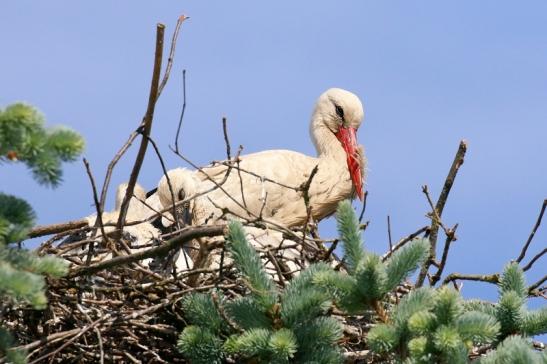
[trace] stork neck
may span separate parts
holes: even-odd
[[[311,132],[313,141],[319,158],[340,159],[345,161],[346,157],[345,152],[341,144],[334,134],[329,128],[324,125],[312,125]]]

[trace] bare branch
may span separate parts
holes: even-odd
[[[173,64],[175,51],[178,37],[182,24],[186,20],[190,18],[182,14],[178,19],[173,33],[168,60],[164,74],[163,78],[158,88],[157,98],[159,98],[169,78],[171,69]]]
[[[117,266],[129,264],[144,259],[164,256],[172,250],[181,248],[186,242],[200,237],[225,235],[225,225],[212,225],[210,226],[194,226],[189,228],[183,229],[179,235],[169,240],[158,247],[127,255],[115,257],[107,261],[84,267],[78,267],[69,272],[68,277],[74,277],[84,275],[89,275],[97,272],[101,270],[111,268]]]
[[[28,235],[29,238],[34,238],[43,236],[48,235],[60,233],[70,230],[76,229],[88,226],[88,220],[84,219],[69,221],[65,223],[61,223],[48,225],[40,225],[35,227],[31,229]]]
[[[158,94],[158,89],[163,52],[164,32],[165,26],[162,24],[158,24],[156,30],[156,45],[154,61],[154,66],[148,104],[147,110],[139,128],[141,133],[146,136],[150,135],[154,112]],[[117,224],[117,230],[121,230],[124,224],[130,200],[133,194],[134,188],[147,150],[148,142],[148,138],[142,138],[139,150],[132,170],[124,198],[120,207],[119,216]]]
[[[527,265],[523,267],[523,271],[527,271],[532,267],[534,263],[544,255],[547,253],[547,248],[545,248],[539,253],[535,255]]]
[[[521,252],[517,259],[516,258],[516,262],[520,263],[524,258],[526,254],[528,248],[536,232],[541,224],[542,219],[545,211],[547,207],[547,200],[546,198],[543,202],[539,215],[535,224],[532,231],[523,247]]]
[[[391,226],[390,217],[391,216],[387,215],[387,224],[388,236],[388,240],[389,250],[391,251],[393,248],[392,241],[391,230]]]
[[[102,219],[102,210],[98,199],[96,187],[94,179],[88,162],[84,157],[83,161],[91,184],[93,195],[94,202],[96,209],[97,216],[95,226],[100,228],[101,233],[106,241],[108,241],[108,239],[104,229],[104,225]],[[90,245],[90,252],[93,246],[93,241]]]
[[[366,209],[367,199],[368,195],[368,191],[369,190],[365,191],[363,200],[362,204],[362,208],[360,214],[359,213],[359,218],[358,220],[360,224],[362,220]]]
[[[439,222],[450,191],[452,187],[459,169],[464,162],[464,158],[467,150],[467,143],[463,140],[459,143],[459,147],[444,183],[443,188],[433,212],[437,214],[438,220],[433,218],[430,231],[430,239],[431,245],[429,259],[423,264],[415,284],[417,287],[421,287],[427,275],[431,262],[435,260],[436,254],[436,247],[438,235]]]
[[[385,254],[383,255],[382,260],[383,261],[387,260],[394,252],[398,250],[406,244],[411,241],[419,235],[425,232],[429,229],[429,226],[424,226],[415,232],[403,238],[389,251]]]
[[[443,272],[446,264],[451,243],[457,240],[455,233],[458,226],[458,223],[451,229],[449,229],[446,235],[446,239],[445,244],[443,250],[442,258],[436,273],[431,277],[430,281],[430,285],[434,286],[440,279]]]
[[[179,146],[178,142],[184,116],[186,107],[186,70],[183,70],[182,74],[183,78],[183,103],[181,113],[178,124],[175,139],[175,150],[178,154],[179,152]]]
[[[458,280],[480,281],[495,284],[499,284],[499,274],[482,275],[478,274],[467,274],[451,273],[443,280],[442,285],[445,285],[451,282]]]

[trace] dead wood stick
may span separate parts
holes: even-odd
[[[97,227],[99,227],[104,240],[108,244],[109,240],[104,228],[102,217],[102,209],[97,195],[97,191],[94,179],[88,162],[84,157],[83,161],[91,184],[94,202],[96,209],[97,216],[91,236],[93,237],[95,236]],[[89,265],[91,258],[93,254],[94,242],[90,242],[89,245],[88,255],[86,260],[86,264]]]
[[[159,98],[169,78],[171,69],[173,64],[176,46],[178,37],[182,24],[186,20],[190,18],[184,15],[181,15],[178,19],[173,34],[171,42],[170,50],[166,67],[163,78],[158,88],[157,98]]]
[[[547,248],[544,248],[542,251],[534,256],[528,264],[523,267],[523,271],[526,271],[530,269],[537,260],[547,253]]]
[[[175,227],[178,229],[180,228],[180,223],[178,218],[178,214],[177,212],[175,195],[170,178],[167,172],[166,166],[159,150],[154,140],[148,135],[142,134],[145,139],[146,137],[152,145],[155,152],[160,162],[162,170],[167,182],[172,204],[171,203],[173,218]]]
[[[156,33],[156,42],[154,62],[154,66],[147,109],[140,127],[139,127],[141,134],[148,136],[150,135],[154,112],[157,99],[163,52],[164,33],[165,27],[163,24],[157,24]],[[119,217],[117,223],[117,230],[121,230],[124,224],[130,200],[133,195],[134,189],[146,152],[148,144],[148,138],[142,137],[140,147],[132,170],[124,198],[120,207]]]
[[[64,223],[60,223],[47,225],[40,225],[35,227],[31,229],[28,235],[29,238],[33,238],[60,233],[63,232],[88,226],[88,221],[85,219],[76,220],[70,221]]]
[[[547,207],[547,200],[546,198],[543,202],[539,215],[531,233],[530,234],[525,244],[524,245],[520,254],[516,260],[516,262],[520,263],[522,261],[526,254],[528,248],[536,232],[540,225],[545,211]]]
[[[499,284],[499,274],[489,274],[485,275],[475,274],[467,274],[451,273],[443,280],[442,284],[445,285],[451,282],[458,280],[480,281],[495,284]]]
[[[115,257],[109,260],[84,267],[79,267],[72,270],[68,275],[70,278],[78,276],[92,274],[101,270],[131,263],[144,259],[165,256],[170,250],[182,248],[183,244],[193,239],[208,236],[216,236],[225,234],[225,225],[212,225],[210,226],[198,226],[190,227],[181,231],[180,235],[169,240],[160,246],[133,254]]]
[[[363,199],[361,212],[360,212],[358,221],[359,221],[360,224],[362,220],[365,212],[367,203],[368,191],[365,191]]]
[[[429,229],[429,226],[424,226],[415,232],[403,238],[393,246],[393,249],[392,249],[382,256],[382,261],[384,261],[388,259],[393,253],[415,238],[419,235],[425,232]]]
[[[60,352],[63,349],[69,345],[80,337],[86,332],[100,324],[100,323],[109,319],[111,315],[110,314],[106,314],[85,327],[78,330],[79,332],[70,339],[65,342],[65,343],[55,350],[44,355],[36,359],[28,364],[35,364],[51,356],[53,356]]]
[[[467,150],[467,141],[461,140],[458,149],[450,169],[446,178],[441,192],[433,213],[436,213],[439,219],[440,219],[449,194],[459,169],[464,162],[464,158]],[[416,287],[421,287],[423,284],[428,272],[431,262],[435,260],[436,254],[436,247],[438,235],[439,223],[440,220],[432,219],[429,239],[431,244],[429,257],[422,266],[418,277],[415,284]]]
[[[528,289],[529,293],[530,293],[540,287],[547,279],[547,275],[544,276],[536,282],[528,287]]]
[[[432,276],[429,283],[433,286],[439,281],[444,270],[446,264],[451,243],[457,240],[455,233],[458,226],[457,223],[453,228],[448,230],[445,243],[443,250],[442,258],[436,273]]]
[[[181,113],[178,124],[175,139],[175,150],[178,154],[179,152],[179,143],[178,145],[179,137],[183,121],[186,107],[186,70],[184,69],[182,73],[183,79],[183,103]]]

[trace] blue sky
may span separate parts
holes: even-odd
[[[298,1],[255,2],[233,1],[96,1],[92,2],[11,0],[0,4],[0,86],[0,106],[24,100],[43,110],[50,124],[63,123],[81,132],[87,140],[86,156],[98,181],[102,181],[108,163],[145,112],[152,64],[156,22],[166,23],[168,40],[180,13],[192,17],[183,27],[171,79],[157,106],[153,133],[170,168],[185,164],[170,153],[181,105],[182,69],[187,69],[188,104],[181,140],[183,153],[200,165],[225,156],[220,117],[227,116],[232,146],[243,145],[245,153],[269,149],[290,149],[313,155],[314,151],[308,135],[308,123],[315,98],[328,87],[342,87],[354,92],[365,102],[365,121],[357,136],[366,147],[370,170],[367,182],[369,197],[366,219],[372,220],[364,238],[368,247],[379,252],[387,247],[386,216],[390,214],[394,240],[428,223],[424,215],[429,210],[420,186],[428,184],[436,200],[460,139],[466,139],[470,147],[445,209],[444,220],[447,225],[460,224],[447,272],[488,273],[499,271],[508,260],[517,256],[534,223],[547,190],[547,3],[538,0],[521,3],[506,1],[462,1],[453,3],[426,1]],[[82,162],[65,165],[65,182],[55,191],[37,185],[23,166],[0,165],[1,190],[24,197],[36,208],[40,225],[84,217],[94,211],[89,183]],[[162,173],[153,153],[148,154],[139,181],[148,189],[154,187]],[[128,179],[137,147],[133,147],[115,170],[113,186]],[[494,298],[496,288],[483,284],[465,283],[465,295]],[[546,246],[547,226],[542,226],[535,238],[530,255]],[[545,264],[538,263],[527,278],[532,282],[545,274]],[[332,221],[322,224],[324,237],[335,235]]]

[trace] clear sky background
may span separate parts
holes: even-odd
[[[182,69],[187,69],[188,105],[181,138],[182,153],[200,165],[226,157],[220,117],[227,116],[233,150],[241,143],[246,153],[270,149],[288,149],[314,155],[308,132],[309,117],[316,98],[329,87],[341,87],[356,93],[365,104],[365,121],[357,135],[366,148],[370,168],[366,186],[370,196],[365,219],[372,221],[364,237],[368,248],[381,253],[387,248],[386,216],[390,214],[394,241],[427,224],[428,206],[420,187],[427,183],[436,200],[461,138],[469,142],[469,150],[449,198],[443,220],[447,225],[460,224],[446,272],[491,273],[500,271],[505,263],[518,255],[533,226],[543,199],[547,197],[547,3],[543,1],[461,1],[454,3],[427,1],[296,1],[255,2],[247,1],[95,1],[91,2],[4,0],[0,6],[0,108],[16,101],[27,101],[44,112],[50,124],[67,124],[83,134],[88,144],[85,152],[98,182],[102,181],[109,162],[145,112],[151,74],[156,22],[165,22],[168,41],[180,13],[192,17],[183,25],[171,78],[157,106],[153,132],[170,169],[184,164],[167,147],[172,144],[182,103]],[[0,165],[0,190],[26,198],[36,209],[40,225],[80,218],[94,212],[91,190],[82,162],[65,165],[64,183],[56,191],[36,185],[24,166]],[[155,187],[162,173],[158,162],[150,150],[138,181],[148,189]],[[137,147],[133,147],[116,168],[112,188],[128,179]],[[482,283],[464,283],[465,295],[494,299],[496,288]],[[547,246],[547,220],[535,237],[530,256]],[[545,256],[527,276],[531,283],[545,274]],[[322,223],[323,237],[335,236],[332,220]],[[114,206],[112,192],[107,205]],[[533,306],[545,304],[536,298]]]

